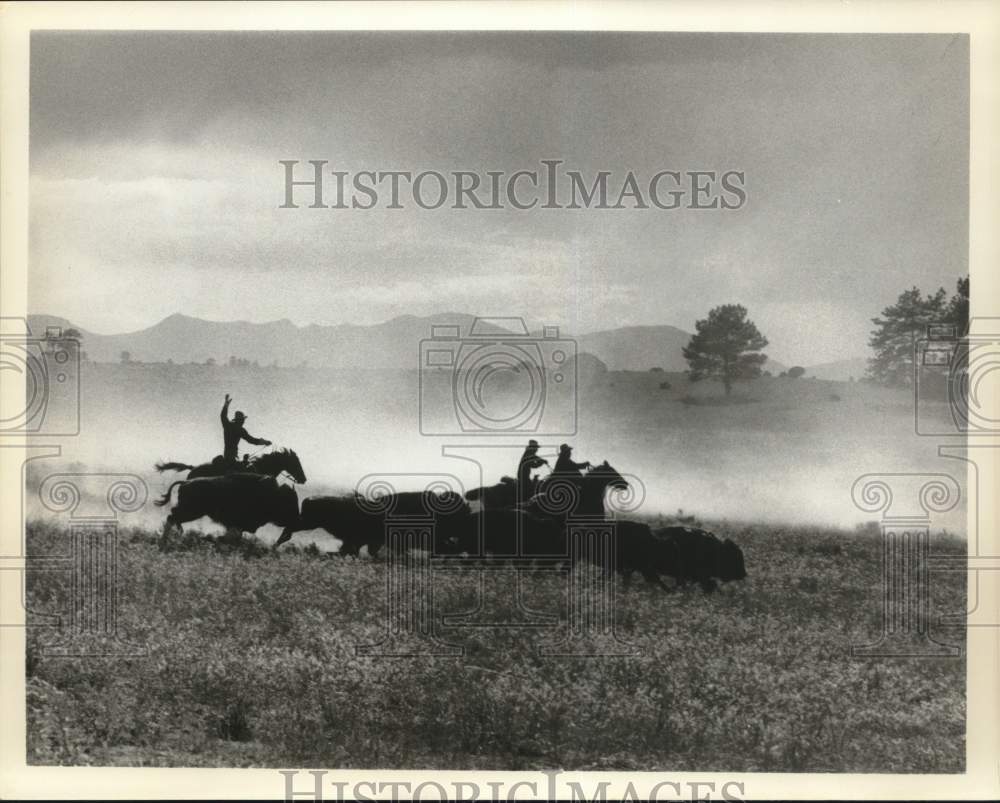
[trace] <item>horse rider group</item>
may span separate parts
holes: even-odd
[[[242,465],[238,459],[238,447],[241,441],[258,446],[271,446],[270,440],[253,436],[248,433],[244,426],[247,417],[244,412],[237,410],[230,419],[228,413],[231,397],[227,392],[220,414],[223,431],[224,449],[223,454],[213,459],[213,464],[223,466],[228,470],[235,470],[246,467],[249,455],[244,454]],[[547,460],[538,456],[539,443],[531,438],[519,461],[516,475],[519,499],[529,499],[538,477],[532,478],[531,471],[550,464]],[[555,465],[552,469],[551,476],[568,479],[577,479],[582,477],[582,470],[591,466],[589,461],[577,462],[572,459],[572,447],[565,443],[560,446]]]
[[[518,465],[517,476],[518,497],[523,500],[530,499],[538,478],[531,478],[531,471],[549,464],[548,460],[538,456],[539,443],[535,440],[531,439],[521,457]],[[582,469],[591,467],[590,461],[576,462],[572,459],[572,447],[565,443],[560,446],[558,458],[550,476],[554,477],[574,480],[582,477]]]

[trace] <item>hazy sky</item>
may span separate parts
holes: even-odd
[[[968,38],[963,36],[642,34],[226,34],[42,33],[32,35],[30,306],[102,333],[138,330],[178,311],[215,320],[374,323],[402,314],[458,311],[486,315],[521,315],[581,332],[632,324],[668,323],[689,329],[717,303],[742,302],[770,341],[773,358],[802,365],[865,354],[869,320],[906,287],[949,288],[967,271]],[[747,202],[739,211],[647,210],[347,210],[278,209],[284,198],[282,159],[327,159],[332,170],[531,170],[548,157],[585,172],[745,170]]]

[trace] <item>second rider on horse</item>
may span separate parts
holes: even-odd
[[[555,466],[552,471],[552,476],[568,477],[576,479],[582,477],[582,469],[591,467],[590,461],[577,462],[572,459],[572,447],[565,443],[560,446],[559,454]]]

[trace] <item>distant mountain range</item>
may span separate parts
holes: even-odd
[[[869,362],[863,358],[855,358],[819,364],[807,368],[806,375],[820,379],[842,381],[849,381],[852,377],[856,381],[865,377]]]
[[[82,349],[91,361],[118,362],[126,351],[132,360],[146,362],[205,363],[209,358],[224,364],[231,356],[265,365],[296,366],[302,364],[340,368],[416,368],[419,364],[420,342],[431,337],[433,326],[443,344],[467,337],[476,317],[455,312],[423,317],[407,315],[374,325],[297,326],[286,319],[267,323],[233,322],[213,322],[176,313],[148,328],[134,332],[108,335],[89,332],[65,319],[48,315],[29,315],[29,325],[34,336],[44,336],[48,327],[74,328],[81,332]],[[646,371],[657,366],[666,371],[684,371],[687,367],[681,351],[692,335],[670,325],[632,326],[576,336],[561,332],[560,337],[575,339],[577,351],[593,354],[612,370]],[[489,335],[509,335],[514,327],[503,319],[486,319],[480,322],[479,333]],[[765,367],[776,375],[787,366],[769,360]],[[534,330],[531,336],[540,338],[543,332]]]

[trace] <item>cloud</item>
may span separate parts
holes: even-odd
[[[626,324],[670,323],[688,328],[717,303],[743,302],[771,336],[773,351],[799,363],[854,356],[865,352],[865,322],[907,286],[949,286],[967,270],[968,38],[939,36],[511,34],[205,34],[45,32],[32,36],[30,304],[101,332],[139,328],[177,311],[218,319],[373,322],[402,311],[521,314],[582,332]],[[672,211],[553,211],[283,210],[283,159],[315,158],[343,170],[517,170],[556,157],[583,173],[707,169],[745,171],[749,202],[737,212]]]

